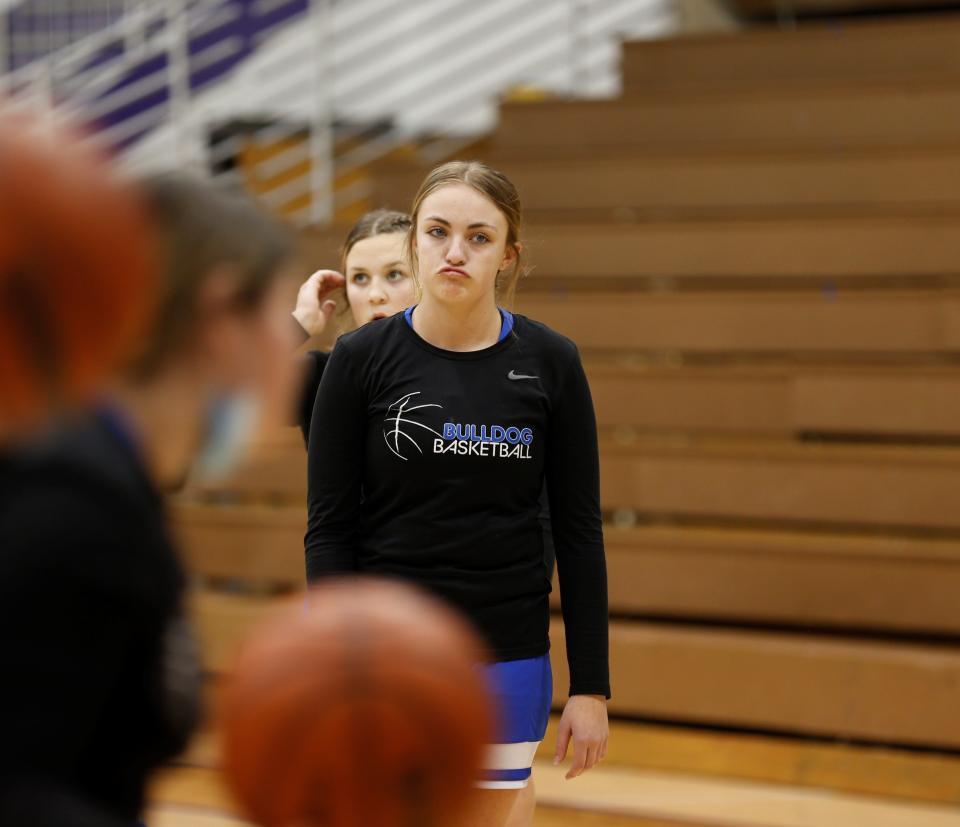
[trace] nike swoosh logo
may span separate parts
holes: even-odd
[[[532,380],[539,379],[539,376],[534,376],[518,374],[512,369],[508,374],[508,379],[513,380]]]

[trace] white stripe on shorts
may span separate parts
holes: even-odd
[[[517,781],[474,781],[473,787],[481,789],[522,789],[527,787],[529,783],[529,779]]]
[[[482,766],[485,770],[516,770],[530,768],[540,741],[503,744],[491,744],[487,746],[487,753]]]

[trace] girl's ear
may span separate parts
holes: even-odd
[[[506,246],[499,270],[502,271],[517,261],[522,251],[522,245],[518,242]]]

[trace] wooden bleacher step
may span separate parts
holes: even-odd
[[[518,303],[518,310],[575,339],[581,350],[616,355],[673,352],[679,357],[703,355],[742,362],[751,358],[829,357],[836,361],[856,355],[902,362],[904,356],[946,355],[960,350],[960,292],[929,290],[836,290],[825,287],[802,290],[749,290],[662,292],[635,290],[594,291],[570,289],[540,291],[524,284]]]
[[[960,651],[951,646],[772,631],[729,629],[615,620],[610,625],[611,683],[617,688],[609,707],[613,714],[707,726],[730,726],[779,733],[848,739],[879,744],[922,747],[944,751],[960,749],[960,722],[956,714],[955,686],[960,682]],[[555,619],[551,631],[555,702],[560,703],[566,696],[568,684],[562,625]]]
[[[899,365],[805,365],[744,363],[731,359],[710,366],[683,354],[673,366],[669,357],[658,360],[654,354],[602,358],[588,355],[585,361],[599,427],[642,434],[662,432],[713,435],[752,434],[761,437],[779,436],[840,435],[849,439],[951,442],[960,436],[960,375],[954,367],[927,365],[922,356]]]
[[[625,89],[642,91],[667,88],[677,91],[695,89],[794,89],[820,85],[835,85],[838,80],[866,85],[908,81],[919,84],[949,77],[960,79],[960,63],[956,60],[960,47],[960,16],[947,12],[936,16],[874,21],[835,20],[828,23],[806,23],[796,28],[758,27],[734,33],[668,38],[624,44],[623,72]]]
[[[523,194],[525,214],[537,223],[548,223],[552,214],[607,209],[612,220],[634,214],[646,218],[677,216],[795,213],[810,214],[849,211],[865,215],[882,210],[922,210],[955,209],[960,201],[960,155],[954,147],[936,151],[898,150],[764,154],[735,152],[680,154],[650,157],[629,149],[619,154],[558,160],[532,158],[523,162],[504,160],[503,169]],[[378,174],[375,201],[406,210],[427,170],[420,167],[393,167]]]
[[[878,281],[897,286],[920,278],[949,280],[957,275],[960,258],[960,214],[885,216],[777,217],[734,220],[703,220],[613,221],[603,213],[588,220],[529,224],[525,229],[526,250],[535,266],[523,282],[523,289],[549,290],[556,288],[586,292],[620,279],[628,290],[640,279],[655,280],[661,287],[672,279],[702,279],[722,285],[751,283],[765,290],[778,281],[798,284],[832,284],[839,280],[860,283],[864,288]],[[310,235],[306,259],[330,265],[338,260],[331,251],[342,239],[341,233]]]
[[[527,248],[536,265],[527,282],[533,284],[550,279],[579,281],[585,290],[604,279],[681,278],[756,280],[762,288],[765,280],[776,279],[825,283],[831,280],[902,279],[955,276],[960,255],[960,215],[878,217],[860,216],[694,221],[649,221],[618,223],[603,218],[566,224],[529,224],[526,229]]]
[[[752,525],[759,528],[781,520],[796,528],[945,532],[960,532],[960,512],[955,507],[955,493],[960,485],[960,447],[802,442],[786,439],[711,438],[692,435],[646,435],[629,430],[607,429],[601,432],[601,506],[607,513],[630,512],[650,518]],[[306,493],[306,460],[299,434],[293,434],[256,454],[228,482],[195,489],[199,493],[303,507]],[[287,530],[285,542],[293,543],[294,535]]]
[[[796,527],[825,527],[957,533],[960,523],[955,493],[960,485],[960,448],[802,443],[784,440],[690,438],[638,438],[627,442],[601,438],[601,503],[606,510],[630,509],[643,514],[685,519],[761,524],[786,523]]]
[[[629,528],[605,527],[610,612],[618,618],[654,618],[782,628],[856,630],[894,636],[939,635],[952,638],[960,634],[960,610],[956,596],[960,590],[960,538],[899,536],[865,533],[826,533],[652,525]],[[554,608],[559,609],[559,590],[552,594]]]
[[[731,624],[772,625],[777,627],[854,629],[903,635],[960,635],[960,538],[851,533],[797,532],[781,530],[642,525],[629,528],[608,525],[605,529],[610,609],[616,617],[674,618]],[[258,594],[304,588],[302,537],[306,518],[303,507],[226,506],[183,503],[174,510],[189,568],[207,582],[227,582]],[[552,594],[554,610],[559,609],[559,589]]]
[[[960,723],[955,713],[955,687],[960,681],[960,652],[950,646],[780,632],[755,631],[616,620],[610,625],[611,679],[617,690],[609,708],[614,714],[706,725],[728,726],[946,750],[960,750]],[[238,647],[249,629],[275,607],[274,600],[200,591],[194,595],[192,610],[208,674],[217,675],[229,670]],[[551,631],[556,703],[563,702],[568,684],[561,622],[555,619]]]
[[[619,289],[590,289],[589,279],[568,281],[549,287],[544,282],[522,282],[516,310],[545,323],[575,340],[590,364],[614,361],[637,369],[653,365],[683,367],[708,359],[749,368],[751,361],[769,366],[774,357],[783,365],[815,361],[820,367],[857,365],[921,366],[921,358],[938,357],[943,365],[960,349],[960,289],[911,289],[843,288],[826,279],[816,286],[774,289],[754,280],[755,289],[732,289],[723,276],[710,278],[717,288],[675,291],[625,284]]]
[[[658,152],[738,150],[842,151],[854,148],[955,147],[960,134],[960,82],[930,83],[917,87],[905,81],[883,88],[844,85],[841,81],[827,89],[802,90],[787,96],[780,90],[723,92],[707,91],[678,95],[671,90],[661,89],[611,100],[550,101],[502,104],[500,126],[492,138],[493,156],[499,163],[506,159],[584,157],[587,153],[625,150]]]

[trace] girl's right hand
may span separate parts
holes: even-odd
[[[331,270],[319,270],[312,274],[300,287],[295,308],[292,314],[304,330],[310,336],[316,336],[322,333],[336,308],[336,302],[330,298],[333,292],[345,286],[345,278],[341,273]]]

